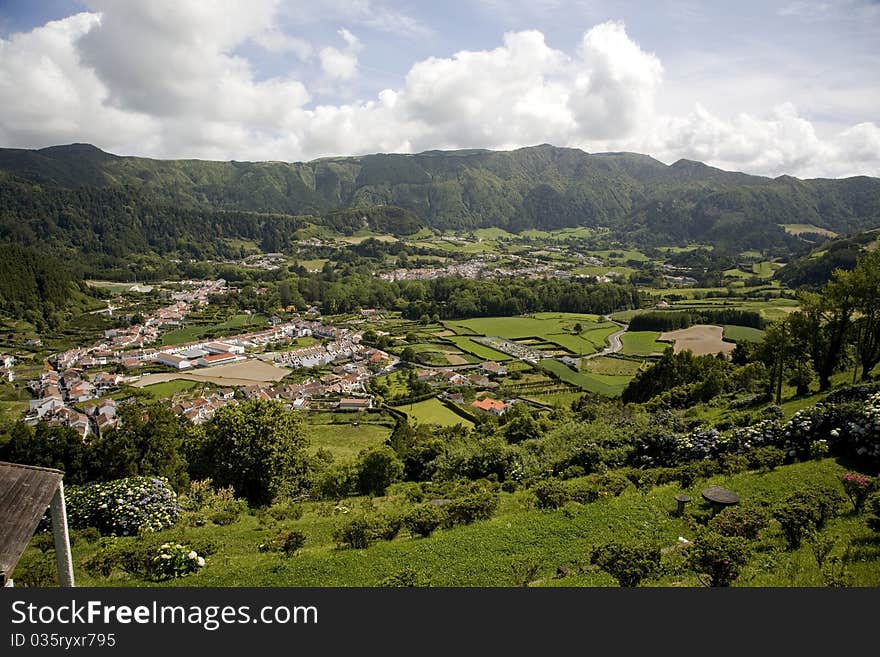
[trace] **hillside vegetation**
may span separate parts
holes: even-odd
[[[169,238],[200,234],[196,225],[207,216],[210,225],[220,222],[230,230],[207,232],[210,237],[253,235],[258,219],[245,214],[328,217],[328,224],[349,224],[346,216],[332,213],[346,208],[398,207],[407,214],[381,212],[377,224],[405,235],[416,231],[415,218],[441,230],[498,227],[517,232],[530,229],[550,230],[573,226],[606,227],[646,244],[693,242],[740,248],[774,249],[804,243],[786,232],[782,224],[807,224],[844,234],[875,227],[880,219],[880,181],[868,177],[803,181],[788,177],[772,179],[719,170],[700,163],[683,160],[668,166],[645,155],[626,153],[588,154],[579,150],[545,145],[509,151],[432,151],[414,155],[383,154],[330,158],[303,163],[257,162],[164,161],[111,155],[86,144],[32,150],[0,149],[0,171],[6,171],[0,210],[0,236],[23,240],[29,230],[38,241],[45,237],[37,227],[70,221],[91,206],[96,194],[111,228],[107,235],[111,242],[156,239],[149,223],[132,234],[133,217],[161,219],[168,206],[176,208],[176,229]],[[257,229],[257,240],[272,239],[273,229]],[[28,210],[42,205],[38,219]]]

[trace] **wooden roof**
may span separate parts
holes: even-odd
[[[57,470],[4,462],[0,462],[0,584],[11,577],[12,572],[29,542],[63,478],[63,473]]]

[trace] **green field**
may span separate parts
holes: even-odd
[[[581,366],[582,371],[592,374],[611,375],[633,377],[644,368],[644,362],[640,360],[633,360],[608,356],[600,356],[600,357],[584,360]]]
[[[560,380],[578,387],[583,390],[600,394],[611,397],[619,396],[631,379],[631,376],[596,374],[585,372],[576,372],[563,363],[553,359],[546,359],[539,362],[540,366],[547,371],[554,373]]]
[[[470,338],[465,336],[449,336],[451,337],[445,338],[457,346],[460,350],[474,355],[483,360],[506,361],[511,359],[511,356],[474,341]]]
[[[443,426],[452,426],[458,424],[462,424],[469,427],[473,426],[473,423],[455,413],[444,405],[436,398],[432,398],[427,400],[411,404],[400,406],[395,408],[408,414],[411,419],[418,423],[433,424],[437,424]]]
[[[186,391],[199,386],[204,386],[205,384],[194,381],[182,379],[174,380],[145,386],[141,389],[149,394],[155,399],[169,398],[178,393]]]
[[[465,351],[481,355],[469,347],[463,340],[465,335],[474,335],[495,336],[511,340],[537,339],[541,343],[551,343],[576,355],[592,354],[606,346],[606,337],[619,329],[613,323],[600,321],[597,315],[566,313],[538,313],[529,316],[495,317],[443,322],[447,328],[457,333],[458,338],[448,338]],[[574,325],[581,324],[582,330],[580,334],[573,334]],[[536,348],[543,348],[539,343]],[[493,358],[487,354],[485,358]]]
[[[391,434],[392,426],[389,420],[385,424],[369,421],[369,417],[354,413],[346,414],[334,414],[335,423],[317,424],[308,424],[308,434],[310,438],[309,453],[314,454],[318,449],[322,448],[331,452],[337,461],[354,461],[362,450],[382,445]]]
[[[630,355],[649,355],[655,353],[662,353],[670,343],[658,341],[660,333],[655,331],[628,331],[621,336],[622,346],[622,353]]]
[[[724,325],[723,330],[723,337],[738,342],[761,342],[764,338],[764,331],[756,328],[733,325]]]
[[[27,401],[0,401],[0,425],[11,424],[20,419],[27,411],[29,406]]]
[[[593,324],[599,324],[599,317],[595,315],[568,313],[551,313],[547,312],[526,316],[502,317],[490,317],[450,322],[443,322],[447,327],[459,334],[468,334],[503,337],[509,339],[516,339],[534,337],[549,339],[551,335],[571,332],[575,324],[580,323],[584,329],[596,328]]]
[[[207,333],[218,335],[224,334],[228,335],[238,331],[245,332],[249,329],[254,330],[266,327],[265,317],[261,315],[255,315],[237,314],[223,322],[212,324],[191,324],[165,334],[161,338],[161,345],[172,345],[198,341],[200,335]]]

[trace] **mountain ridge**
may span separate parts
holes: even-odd
[[[432,150],[414,154],[380,153],[322,158],[305,162],[254,161],[162,160],[112,154],[86,143],[37,149],[0,149],[0,170],[5,181],[5,194],[39,194],[33,184],[59,190],[116,189],[138,197],[140,203],[205,212],[253,212],[266,214],[321,217],[340,210],[394,206],[413,214],[427,225],[440,230],[466,230],[493,226],[516,232],[528,229],[552,230],[574,226],[603,227],[645,244],[702,242],[726,248],[792,249],[799,239],[785,233],[782,224],[810,224],[839,233],[852,233],[880,226],[880,179],[863,176],[835,179],[772,178],[722,170],[685,157],[668,165],[646,154],[622,152],[595,153],[543,144],[503,152],[484,149]]]

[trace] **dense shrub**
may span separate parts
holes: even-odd
[[[134,477],[103,483],[93,484],[82,488],[72,487],[66,491],[66,503],[70,525],[74,528],[96,527],[102,534],[129,535],[159,530],[172,526],[180,515],[180,509],[176,495],[165,480],[148,477]]]
[[[280,532],[268,542],[260,544],[257,548],[262,552],[275,551],[280,552],[286,557],[291,557],[302,548],[306,541],[306,535],[297,530],[284,530]]]
[[[880,493],[873,493],[868,499],[866,505],[870,515],[867,523],[870,528],[876,532],[880,532]]]
[[[430,587],[430,578],[422,573],[408,568],[397,572],[390,575],[380,581],[379,586],[384,587]]]
[[[699,534],[688,548],[686,560],[687,564],[691,569],[708,577],[708,585],[715,587],[728,587],[739,577],[740,568],[747,563],[749,554],[748,542],[744,538],[737,536],[724,536],[712,531],[704,531]]]
[[[563,506],[569,499],[569,494],[567,489],[563,483],[555,479],[547,479],[539,482],[531,489],[537,500],[536,504],[538,508],[547,509],[557,509]]]
[[[407,529],[413,534],[424,537],[428,537],[436,529],[441,525],[444,519],[444,513],[436,505],[428,504],[423,504],[415,507],[405,514],[403,521]]]
[[[769,523],[769,512],[759,507],[742,505],[729,507],[711,519],[709,523],[709,528],[723,536],[732,537],[736,536],[751,540],[756,540],[759,534]]]
[[[476,521],[489,519],[497,508],[499,501],[498,495],[487,491],[479,491],[454,499],[445,506],[445,514],[444,527],[450,527],[463,524],[469,524]]]
[[[372,533],[370,524],[367,519],[363,517],[354,518],[339,526],[334,531],[333,538],[340,547],[345,547],[353,549],[363,549],[368,548],[372,540]]]
[[[747,456],[749,467],[764,472],[768,472],[772,471],[777,467],[783,464],[785,459],[785,452],[777,447],[767,446],[763,446],[749,452]]]
[[[591,563],[596,565],[616,579],[621,587],[637,587],[641,581],[654,575],[659,571],[661,553],[658,547],[641,544],[624,544],[615,542],[594,548],[590,557]]]

